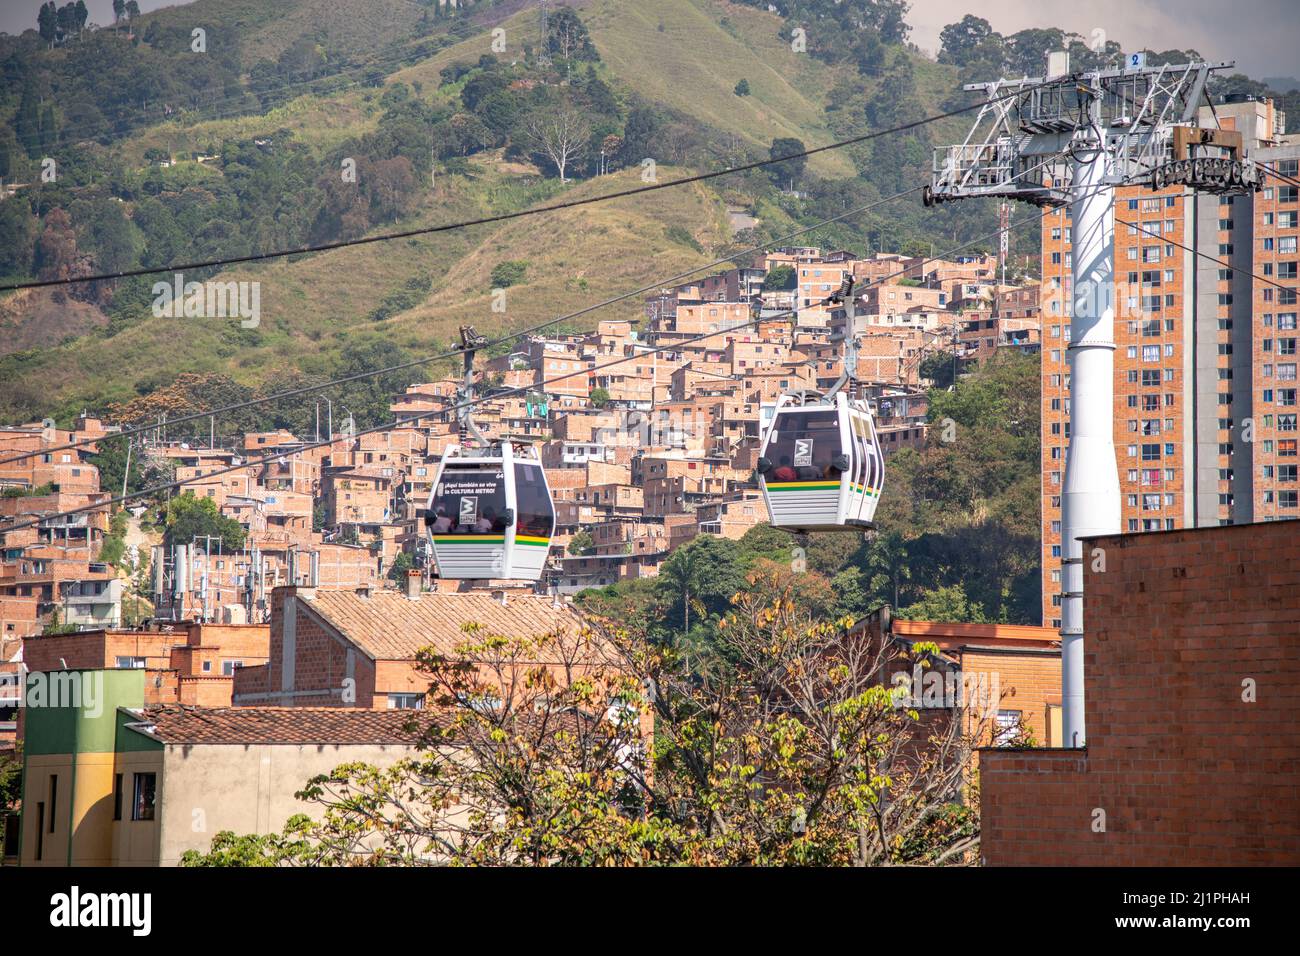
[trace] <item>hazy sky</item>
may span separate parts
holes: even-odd
[[[28,29],[36,29],[38,12],[43,0],[0,0],[0,32],[19,34]],[[113,23],[112,0],[85,0],[89,13],[89,22],[108,27]],[[142,12],[148,12],[164,6],[179,5],[177,0],[137,0]],[[69,0],[56,0],[57,6],[64,6]]]
[[[970,0],[911,0],[911,11],[906,19],[913,28],[911,39],[923,49],[937,53],[939,30],[970,12],[985,18],[999,33],[1008,34],[1030,27],[1058,27],[1090,37],[1094,29],[1106,30],[1106,39],[1116,41],[1124,48],[1194,49],[1211,60],[1235,60],[1239,70],[1257,79],[1266,76],[1300,76],[1300,4],[1295,0],[1059,0],[998,0],[975,3]]]
[[[1239,69],[1253,76],[1300,76],[1300,4],[1293,0],[1064,0],[910,0],[912,8],[907,20],[913,27],[912,40],[931,53],[937,52],[939,33],[942,27],[972,12],[987,19],[997,31],[1008,34],[1024,28],[1057,26],[1089,37],[1097,27],[1122,45],[1155,49],[1192,48],[1211,59],[1236,59]],[[0,31],[15,34],[34,27],[41,0],[0,0]],[[112,0],[86,0],[92,23],[112,24]],[[176,4],[178,0],[138,0],[143,11]],[[654,0],[624,0],[654,4]]]

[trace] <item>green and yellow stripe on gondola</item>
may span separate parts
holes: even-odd
[[[461,534],[452,536],[443,536],[435,535],[433,539],[434,545],[446,545],[469,544],[477,545],[494,544],[504,544],[505,540],[504,535]]]
[[[852,481],[851,485],[854,491],[859,494],[865,494],[872,497],[879,497],[880,489],[873,489]]]
[[[809,491],[830,490],[839,490],[840,482],[836,480],[817,480],[813,481],[775,482],[766,482],[766,488],[770,492]]]
[[[551,540],[547,537],[543,537],[517,534],[515,540],[515,544],[533,547],[549,547]]]

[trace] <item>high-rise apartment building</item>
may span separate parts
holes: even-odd
[[[1157,191],[1140,186],[1115,191],[1115,329],[1114,436],[1121,493],[1121,529],[1128,533],[1300,517],[1296,478],[1296,263],[1297,189],[1269,176],[1264,190],[1253,196],[1223,197],[1172,187]],[[1059,627],[1061,578],[1061,495],[1069,433],[1070,237],[1069,209],[1051,211],[1042,222],[1042,548],[1043,624]],[[1286,174],[1300,156],[1300,136],[1284,136],[1285,116],[1268,101],[1240,99],[1201,109],[1200,124],[1241,131],[1245,148],[1257,161]]]

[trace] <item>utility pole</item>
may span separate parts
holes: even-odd
[[[539,0],[538,23],[538,49],[536,62],[538,66],[549,66],[551,62],[549,54],[549,0]]]
[[[127,448],[127,454],[124,472],[122,490],[122,497],[125,497],[127,493],[127,484],[129,476],[129,472],[131,463],[132,450],[134,442],[128,439]]]
[[[1121,520],[1119,481],[1114,444],[1114,191],[1120,185],[1145,185],[1156,191],[1173,184],[1221,194],[1245,193],[1262,187],[1260,171],[1243,156],[1241,134],[1195,128],[1197,110],[1210,73],[1231,68],[1234,63],[1188,63],[1147,67],[1142,53],[1127,55],[1124,68],[1070,73],[1068,52],[1049,53],[1045,76],[966,85],[964,89],[988,96],[963,144],[936,149],[931,182],[924,191],[925,205],[981,196],[1023,200],[1040,206],[1068,206],[1071,214],[1072,274],[1070,333],[1070,427],[1062,501],[1062,667],[1063,745],[1086,746],[1084,691],[1083,538],[1119,533]]]

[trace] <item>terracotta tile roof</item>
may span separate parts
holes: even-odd
[[[393,744],[413,745],[418,734],[405,729],[414,716],[423,728],[434,715],[427,711],[310,707],[251,707],[205,708],[171,704],[143,708],[135,728],[165,743],[210,744]]]
[[[319,590],[297,593],[310,609],[374,660],[410,660],[418,650],[431,645],[444,653],[454,653],[456,647],[471,639],[463,626],[477,623],[485,632],[510,637],[534,637],[560,629],[572,634],[583,626],[582,616],[567,602],[556,608],[548,595],[510,595],[505,606],[487,593],[424,592],[417,600],[408,599],[402,591],[375,589],[367,599],[351,590]]]

